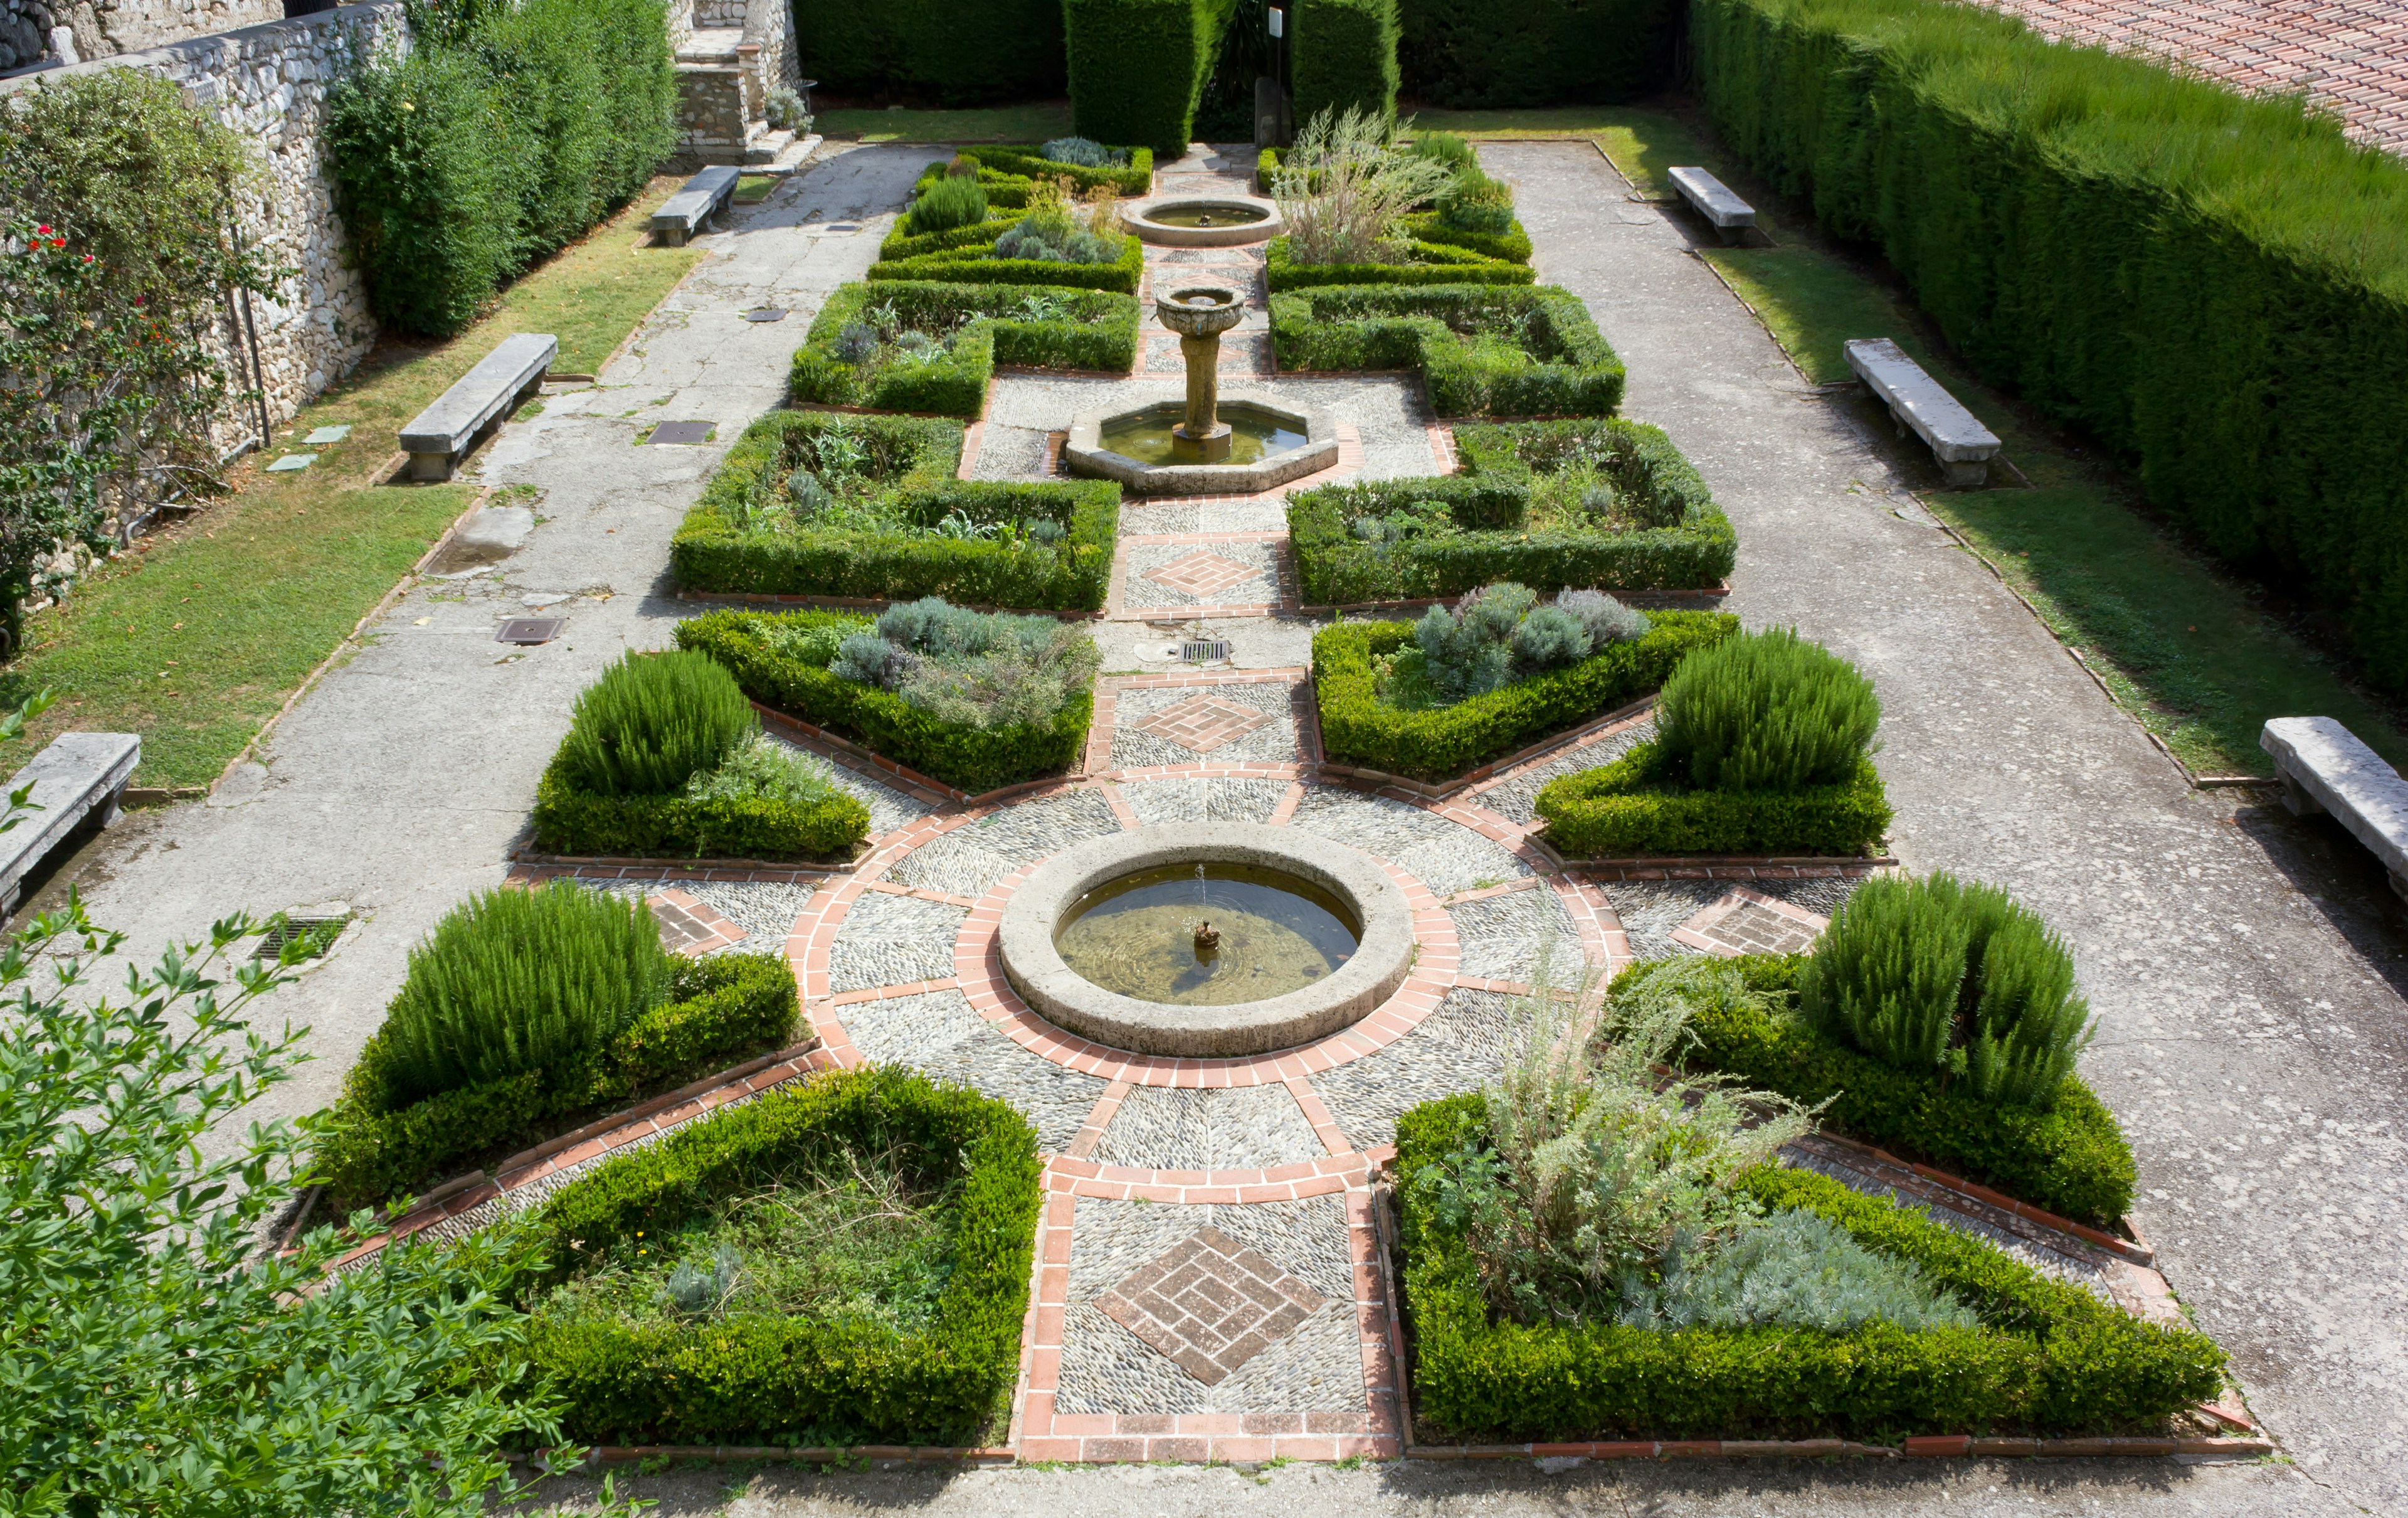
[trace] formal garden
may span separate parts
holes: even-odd
[[[0,741],[212,703],[202,672],[87,678],[98,618],[301,646],[224,678],[261,702],[341,677],[350,624],[403,574],[387,633],[483,592],[421,554],[607,445],[659,528],[573,615],[639,599],[524,757],[514,841],[392,959],[366,1039],[339,1052],[267,1021],[376,924],[235,914],[108,995],[96,976],[122,945],[73,901],[28,918],[0,967],[7,1326],[0,1379],[31,1414],[0,1449],[27,1512],[172,1512],[212,1489],[261,1493],[222,1511],[477,1511],[579,1468],[679,1460],[1241,1463],[1541,1456],[2258,1458],[2275,1450],[2243,1409],[2249,1352],[2182,1300],[2138,1218],[2182,1182],[2100,1069],[2124,1025],[2089,913],[1910,841],[1936,788],[1890,749],[1931,730],[1876,632],[1767,591],[1765,537],[1817,529],[1761,502],[1798,452],[1751,451],[1649,407],[1668,362],[1571,255],[1613,216],[1715,268],[1798,369],[1778,405],[1838,408],[1783,239],[1877,254],[1923,311],[1899,357],[1975,427],[2013,413],[1971,466],[1924,428],[1863,447],[1970,550],[2018,464],[2095,439],[2180,541],[2318,597],[2328,658],[2268,630],[2252,657],[2395,687],[2404,169],[2300,111],[1928,0],[1770,0],[1487,8],[1438,0],[1078,0],[797,8],[792,41],[841,117],[1023,111],[1058,132],[838,145],[688,247],[648,231],[678,139],[673,20],[651,0],[410,7],[413,46],[379,54],[328,94],[328,180],[378,324],[413,345],[329,396],[384,457],[512,340],[557,343],[431,484],[334,453],[309,480],[244,472],[196,421],[263,396],[210,346],[211,303],[293,277],[222,230],[252,171],[240,138],[130,70],[0,101],[9,231],[3,413],[43,438],[7,459],[0,584],[14,683]],[[1683,82],[1727,174],[1780,195],[1748,241],[1603,135],[1576,213],[1534,205],[1482,113],[1598,109]],[[247,577],[208,524],[298,542],[344,518],[358,583],[294,571],[330,619],[148,601],[131,532],[176,471],[198,531],[142,557],[203,587]],[[2119,622],[2075,655],[2154,733],[2174,699],[2146,657],[2154,602],[2114,598]],[[740,364],[762,398],[738,416],[668,398],[613,412],[680,365]],[[2219,690],[2173,761],[2187,782],[2265,714]],[[327,1053],[340,1077],[316,1111],[243,1131],[244,1110]],[[710,285],[752,242],[810,273],[733,306]],[[250,719],[180,742],[179,786],[250,751]],[[2061,634],[2042,554],[2000,575]],[[76,144],[121,118],[150,144],[128,169]],[[885,188],[869,214],[814,189],[854,170]],[[2012,183],[1979,206],[1935,184]],[[543,531],[610,536],[564,509]]]

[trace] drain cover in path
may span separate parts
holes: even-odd
[[[763,308],[743,312],[745,321],[755,323],[767,323],[782,321],[787,314],[785,309]]]
[[[504,622],[496,633],[496,642],[529,645],[546,643],[556,637],[565,624],[565,618],[552,617],[509,619]]]
[[[709,441],[713,424],[704,422],[672,421],[659,423],[645,441],[654,444],[699,444]]]

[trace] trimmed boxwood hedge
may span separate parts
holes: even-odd
[[[747,954],[677,961],[667,1000],[630,1024],[614,1039],[599,1080],[565,1089],[539,1071],[450,1092],[395,1108],[388,1091],[381,1033],[371,1036],[346,1079],[342,1094],[326,1114],[311,1164],[337,1213],[404,1196],[482,1156],[508,1153],[574,1128],[626,1104],[789,1044],[799,1012],[794,971],[781,954]]]
[[[1531,240],[1517,216],[1507,232],[1499,234],[1480,232],[1451,226],[1440,220],[1438,211],[1411,212],[1403,221],[1403,229],[1415,242],[1455,246],[1514,263],[1528,264],[1533,254]]]
[[[1415,287],[1346,285],[1282,292],[1270,296],[1270,323],[1276,361],[1284,370],[1419,369],[1432,407],[1441,417],[1611,415],[1622,398],[1626,369],[1578,297],[1556,286],[1488,286],[1455,283]],[[1504,339],[1523,347],[1528,360],[1510,363],[1484,357],[1455,335],[1464,331]]]
[[[1104,604],[1117,533],[1119,486],[1103,481],[1015,484],[953,480],[953,459],[934,449],[893,487],[912,520],[929,526],[956,512],[980,524],[1047,516],[1064,525],[1068,535],[1056,545],[877,533],[852,529],[760,533],[735,525],[764,472],[779,466],[787,432],[840,424],[883,436],[915,428],[933,439],[939,431],[958,442],[958,424],[932,420],[773,412],[752,425],[729,451],[671,542],[671,565],[681,586],[715,593],[773,594],[906,600],[939,594],[960,604],[1055,610],[1099,610]]]
[[[2147,60],[2059,45],[1985,7],[1913,0],[1698,0],[1690,8],[1696,78],[1719,135],[1780,193],[1807,200],[1829,232],[1878,246],[1954,348],[1985,376],[2133,459],[2150,498],[2229,559],[2285,581],[2340,614],[2376,681],[2408,688],[2408,164],[2346,139],[2338,121],[2291,96],[2246,95]]]
[[[800,626],[867,629],[868,617],[818,611],[775,614],[722,611],[685,620],[676,629],[679,647],[705,652],[730,669],[748,698],[856,740],[878,754],[972,794],[1072,770],[1083,759],[1093,708],[1093,691],[1079,692],[1050,724],[982,730],[945,721],[886,690],[851,681],[777,651],[762,634],[771,620]]]
[[[1382,263],[1321,265],[1293,263],[1291,239],[1283,236],[1271,239],[1266,248],[1266,276],[1269,291],[1276,292],[1328,285],[1531,284],[1536,273],[1526,262],[1496,257],[1471,248],[1436,240],[1414,239],[1410,244],[1416,262],[1409,264]]]
[[[2114,1116],[2079,1077],[2069,1077],[2049,1109],[1984,1102],[1929,1074],[1899,1070],[1832,1039],[1784,1013],[1793,1004],[1804,956],[1747,956],[1738,961],[1750,984],[1774,1004],[1771,1014],[1718,1006],[1700,1013],[1689,1024],[1695,1038],[1680,1058],[1691,1068],[1727,1072],[1747,1086],[1779,1092],[1820,1111],[1825,1125],[1902,1155],[1975,1180],[2074,1222],[2107,1230],[2128,1211],[2136,1180],[2135,1160]],[[1614,977],[1610,993],[1619,996],[1669,960],[1628,966]]]
[[[536,843],[543,850],[562,855],[654,858],[829,859],[845,857],[868,835],[869,816],[865,803],[842,790],[809,806],[777,798],[692,800],[681,795],[606,796],[577,788],[558,757],[539,780],[533,815]]]
[[[1228,0],[1064,0],[1068,80],[1076,134],[1104,143],[1141,143],[1157,152],[1177,157],[1187,150],[1197,106],[1210,74],[1231,7]]]
[[[900,89],[947,108],[993,102],[1058,98],[1065,85],[1061,7],[1057,0],[813,0],[794,9],[794,50],[825,92],[861,97]]]
[[[1080,288],[1036,292],[1011,286],[895,281],[876,285],[848,282],[828,298],[791,363],[788,395],[793,401],[976,416],[983,410],[987,383],[996,364],[1052,369],[1128,370],[1135,363],[1140,313],[1133,296]],[[838,339],[874,301],[911,323],[960,327],[948,358],[925,364],[895,365],[872,376],[837,356]],[[1039,296],[1054,298],[1067,310],[1062,317],[1032,319],[1012,314]]]
[[[1407,712],[1383,704],[1375,694],[1373,658],[1393,654],[1412,633],[1407,622],[1346,622],[1320,630],[1312,640],[1313,675],[1324,749],[1333,760],[1426,781],[1450,780],[1480,764],[1656,691],[1687,654],[1736,632],[1738,618],[1720,613],[1662,612],[1651,614],[1651,629],[1641,639],[1616,643],[1588,659],[1442,708]]]
[[[1838,857],[1875,853],[1893,816],[1873,763],[1864,759],[1851,782],[1793,792],[1699,790],[1669,783],[1660,745],[1652,741],[1637,745],[1610,764],[1556,778],[1541,788],[1533,803],[1550,846],[1568,858],[1610,858],[1678,853]]]
[[[1107,182],[1125,197],[1144,196],[1152,192],[1154,153],[1151,147],[1108,144],[1128,153],[1128,162],[1118,166],[1086,166],[1043,158],[1040,144],[968,145],[957,151],[981,164],[980,178],[992,206],[1023,209],[1034,180],[1069,178],[1081,195]],[[931,166],[934,172],[944,172],[944,164]]]
[[[564,1278],[577,1256],[639,1234],[674,1228],[719,1202],[862,1153],[900,1155],[910,1179],[927,1191],[955,1185],[952,1266],[930,1327],[909,1336],[868,1319],[728,1315],[692,1323],[555,1319],[537,1310],[524,1349],[527,1364],[563,1401],[562,1426],[571,1438],[624,1443],[762,1443],[806,1436],[810,1442],[968,1444],[998,1411],[1016,1377],[1041,1192],[1036,1133],[1010,1106],[896,1068],[871,1068],[824,1074],[688,1123],[649,1148],[616,1158],[558,1192],[529,1223],[541,1265],[522,1279],[522,1301]]]
[[[1452,1437],[1539,1441],[1622,1438],[1847,1438],[1889,1440],[1907,1434],[2016,1433],[2055,1436],[2151,1428],[2221,1390],[2224,1352],[2196,1329],[2143,1323],[2073,1283],[2047,1278],[1986,1242],[1813,1172],[1767,1168],[1742,1179],[1743,1190],[1765,1207],[1813,1211],[1843,1228],[1863,1244],[1908,1260],[1974,1309],[1981,1326],[1910,1332],[1881,1323],[1841,1334],[1785,1328],[1653,1330],[1611,1324],[1528,1326],[1490,1317],[1464,1236],[1441,1224],[1417,1175],[1486,1135],[1484,1097],[1467,1093],[1412,1108],[1398,1122],[1403,1291],[1413,1334],[1415,1413]]]
[[[882,244],[881,260],[872,265],[866,277],[872,282],[906,281],[1011,285],[1049,285],[1112,291],[1133,296],[1143,270],[1143,245],[1134,235],[1125,235],[1121,257],[1107,264],[1075,264],[1028,259],[1006,259],[990,256],[996,241],[1012,221],[989,221],[973,229],[952,229],[978,234],[969,239],[917,254],[889,257]]]
[[[1454,596],[1498,581],[1513,581],[1541,591],[1591,586],[1621,591],[1701,588],[1721,584],[1735,564],[1736,536],[1698,473],[1660,429],[1613,417],[1603,420],[1463,426],[1455,437],[1468,473],[1320,487],[1289,495],[1286,516],[1303,599],[1310,605],[1330,605]],[[1620,449],[1615,483],[1627,497],[1648,502],[1656,519],[1671,525],[1620,531],[1555,529],[1525,533],[1530,470],[1514,450],[1542,438],[1607,432]],[[1374,545],[1356,539],[1349,528],[1354,520],[1425,500],[1444,501],[1461,533]]]
[[[1680,0],[1518,0],[1507,7],[1485,0],[1399,0],[1401,29],[1398,56],[1405,87],[1415,96],[1445,108],[1489,108],[1631,100],[1656,90],[1670,75],[1671,48],[1681,9]]]
[[[1398,0],[1292,0],[1291,85],[1294,119],[1304,123],[1322,112],[1357,108],[1377,116],[1393,117],[1399,82]]]

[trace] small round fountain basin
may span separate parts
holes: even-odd
[[[1268,199],[1234,195],[1223,197],[1172,197],[1143,203],[1124,213],[1129,225],[1142,240],[1163,246],[1205,247],[1242,245],[1261,241],[1280,234],[1284,226],[1275,203]]]
[[[1152,468],[1188,461],[1176,448],[1172,431],[1184,416],[1183,409],[1174,403],[1114,416],[1099,427],[1100,448]],[[1216,409],[1216,419],[1231,429],[1231,448],[1223,462],[1247,466],[1272,455],[1302,447],[1311,441],[1305,431],[1282,415],[1234,405]]]
[[[1164,865],[1132,873],[1089,892],[1072,904],[1056,935],[1056,948],[1070,970],[1100,987],[1141,1001],[1181,1005],[1216,1005],[1264,1000],[1311,986],[1341,968],[1358,946],[1360,930],[1348,906],[1330,891],[1301,876],[1260,866],[1214,862],[1196,866]],[[1210,942],[1198,936],[1198,925],[1208,927]]]
[[[1412,915],[1401,889],[1375,861],[1352,848],[1296,829],[1240,823],[1182,823],[1093,839],[1043,861],[1007,901],[996,934],[1004,976],[1031,1009],[1059,1026],[1107,1047],[1175,1057],[1236,1057],[1294,1047],[1332,1034],[1366,1017],[1396,991],[1409,972],[1412,951]],[[1192,927],[1197,917],[1194,870],[1207,867],[1205,896],[1228,969],[1199,972]],[[1258,885],[1286,899],[1251,893],[1240,903],[1237,887]],[[1226,921],[1211,904],[1226,890],[1233,911]],[[1081,974],[1067,956],[1074,955],[1102,980]],[[1104,962],[1116,947],[1128,965]]]

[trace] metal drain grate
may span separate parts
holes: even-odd
[[[526,645],[541,644],[556,637],[565,624],[565,618],[551,617],[547,618],[514,618],[502,624],[496,634],[496,642]]]
[[[254,959],[263,962],[273,962],[280,959],[286,946],[294,941],[315,937],[323,940],[318,952],[322,953],[350,919],[344,916],[287,916],[264,934],[254,951]]]
[[[743,319],[752,323],[771,323],[782,321],[787,314],[785,309],[770,308],[761,308],[743,312]]]
[[[1191,663],[1226,662],[1230,657],[1230,644],[1225,641],[1187,641],[1182,643],[1181,653],[1183,661]]]
[[[689,445],[705,443],[709,441],[713,424],[706,422],[676,421],[666,421],[657,425],[646,441],[651,444],[673,444]]]

